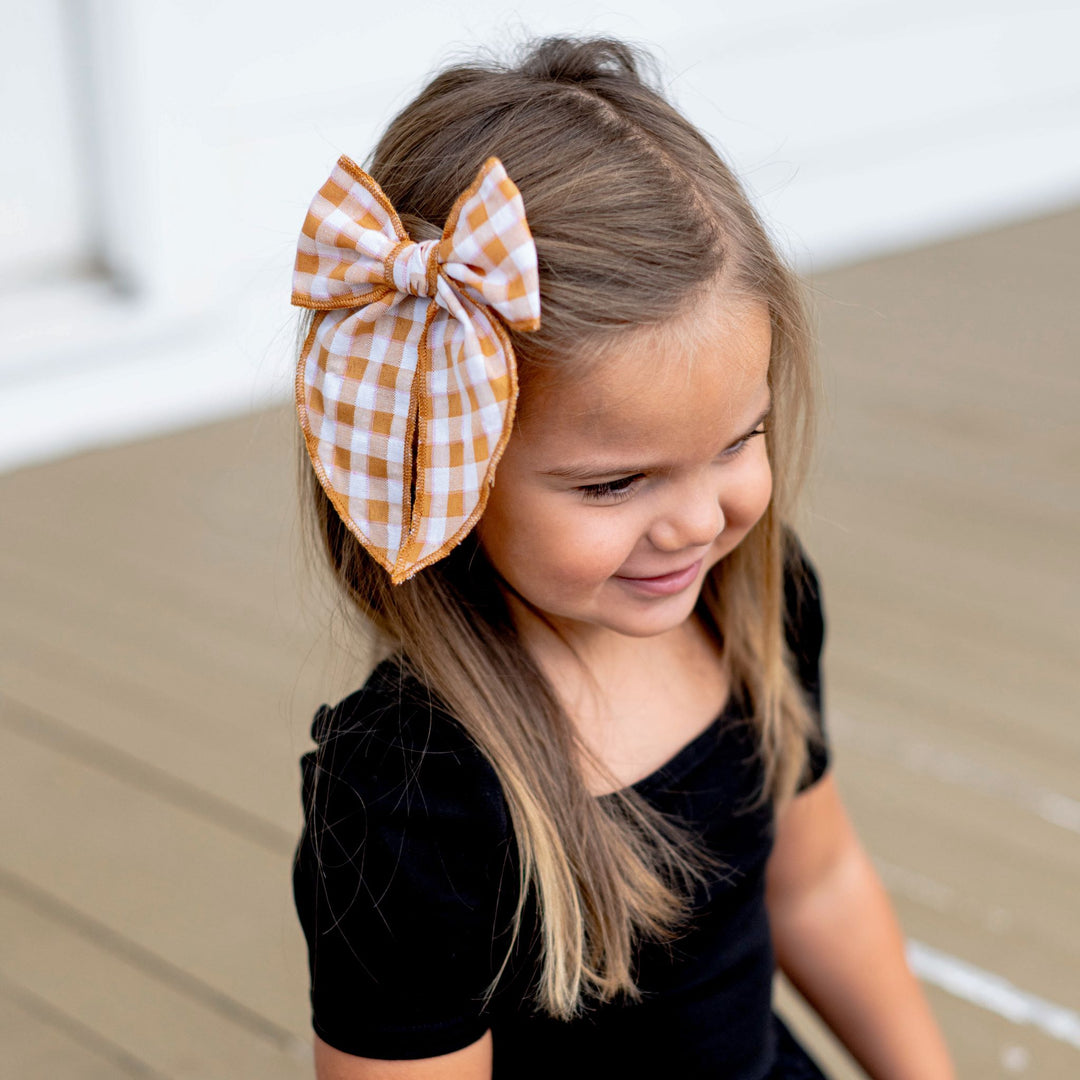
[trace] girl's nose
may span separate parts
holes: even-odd
[[[705,547],[711,544],[725,527],[725,519],[718,490],[714,488],[699,489],[694,492],[677,495],[666,512],[655,520],[649,532],[650,542],[659,550],[672,552],[691,547]]]

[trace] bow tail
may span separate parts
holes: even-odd
[[[318,480],[344,523],[376,560],[390,572],[397,565],[410,521],[408,499],[412,468],[411,449],[417,367],[414,360],[424,325],[424,313],[411,310],[428,304],[418,298],[393,294],[359,311],[336,309],[317,313],[302,351],[295,386],[297,412],[311,461]]]
[[[420,367],[416,378],[417,452],[414,498],[411,509],[411,523],[392,573],[392,581],[397,584],[444,556],[466,536],[483,512],[498,463],[511,434],[517,394],[517,378],[512,349],[504,327],[484,309],[440,279],[438,304],[433,303],[420,350]]]

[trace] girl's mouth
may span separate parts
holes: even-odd
[[[633,589],[651,595],[668,595],[676,593],[686,588],[695,581],[703,561],[700,557],[696,562],[681,570],[654,577],[632,577],[615,575],[618,580]]]

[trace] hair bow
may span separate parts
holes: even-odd
[[[295,389],[297,410],[314,470],[342,520],[398,585],[446,554],[467,534],[483,512],[496,467],[511,433],[517,395],[516,361],[504,323],[522,331],[539,327],[540,305],[536,250],[526,221],[520,193],[497,158],[490,158],[451,210],[440,241],[411,241],[391,204],[372,177],[343,155],[311,204],[299,239],[293,278],[292,304],[318,310],[299,358]]]

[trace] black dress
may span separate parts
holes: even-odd
[[[823,1075],[770,1008],[774,959],[764,898],[764,867],[775,837],[771,806],[747,809],[761,782],[760,766],[744,701],[734,693],[719,717],[661,768],[633,786],[647,799],[696,830],[728,867],[696,891],[692,927],[672,944],[641,944],[635,970],[643,1001],[595,1005],[580,1019],[565,1023],[531,1011],[527,997],[536,968],[536,911],[530,896],[521,937],[492,1001],[482,1010],[480,998],[504,957],[517,891],[516,848],[505,802],[495,773],[459,723],[391,658],[378,666],[362,689],[316,712],[311,734],[320,747],[301,760],[306,826],[297,849],[293,879],[295,901],[309,950],[313,1028],[324,1041],[346,1053],[375,1058],[424,1058],[461,1049],[492,1029],[495,1080],[610,1076],[724,1080],[810,1080]],[[803,686],[820,719],[823,621],[816,575],[803,553],[808,587],[800,593],[790,572],[787,579],[787,635]],[[830,757],[824,738],[813,744],[804,789],[824,774]]]

